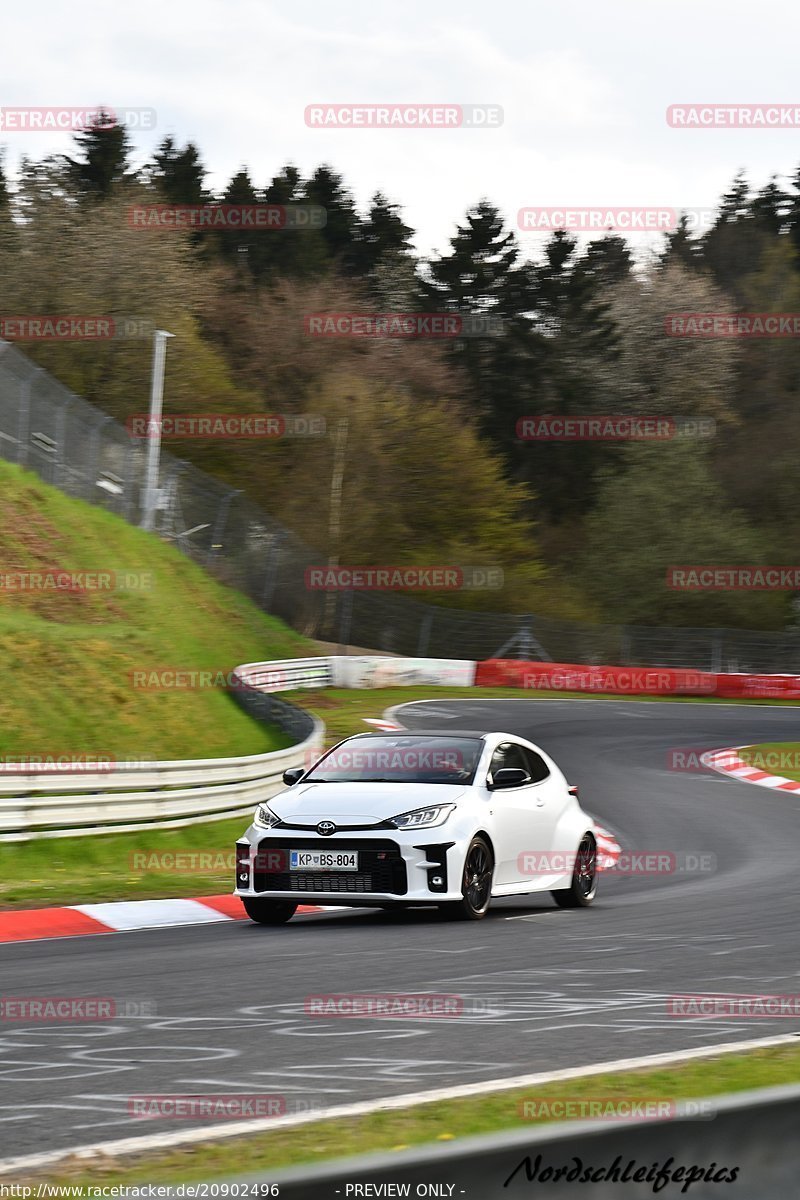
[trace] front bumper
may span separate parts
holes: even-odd
[[[252,825],[236,845],[237,858],[235,894],[254,898],[292,900],[302,903],[361,905],[380,904],[437,904],[461,899],[460,887],[463,855],[452,841],[443,841],[441,828],[428,831],[374,830],[345,831],[326,837],[303,831],[284,829],[269,831]],[[356,851],[359,856],[357,871],[315,870],[290,870],[289,850]]]

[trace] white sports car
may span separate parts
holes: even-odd
[[[327,752],[308,770],[293,768],[283,774],[287,789],[258,806],[253,823],[237,843],[236,889],[250,918],[272,926],[290,920],[299,904],[389,907],[438,905],[457,918],[477,920],[485,916],[492,898],[550,891],[561,907],[588,907],[596,896],[597,860],[595,827],[557,765],[537,746],[512,734],[496,733],[402,731],[351,736]]]

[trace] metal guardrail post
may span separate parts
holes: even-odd
[[[281,545],[286,535],[280,530],[272,534],[265,565],[264,582],[261,599],[261,606],[266,612],[271,612],[274,595],[277,583],[279,558]]]
[[[434,616],[433,611],[427,611],[423,616],[421,624],[416,653],[417,657],[423,657],[427,656]]]
[[[350,643],[354,600],[354,593],[351,588],[341,593],[341,601],[339,613],[339,654],[346,654]]]
[[[37,376],[44,374],[44,368],[36,368],[25,380],[20,383],[20,395],[18,433],[18,453],[17,460],[18,464],[23,466],[27,464],[29,459],[30,421],[30,414],[32,390],[33,383]]]
[[[221,501],[212,532],[210,548],[207,555],[207,562],[209,566],[213,563],[221,546],[221,540],[226,525],[229,512],[233,499],[242,494],[242,489],[232,489]]]
[[[73,395],[68,395],[58,410],[57,452],[54,463],[52,484],[59,487],[66,477],[66,459],[65,455],[66,439],[67,417],[75,398]]]
[[[91,468],[87,482],[86,498],[90,503],[95,503],[95,489],[97,485],[97,478],[99,471],[101,438],[103,430],[113,419],[109,414],[92,426],[89,459]]]

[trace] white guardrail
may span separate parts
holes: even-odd
[[[0,842],[132,831],[157,825],[166,828],[245,815],[282,788],[282,772],[293,766],[308,766],[324,747],[325,726],[317,717],[272,698],[271,693],[301,688],[342,687],[375,687],[421,684],[472,686],[476,663],[459,660],[413,659],[373,656],[339,656],[246,664],[235,669],[235,694],[246,711],[287,728],[302,728],[305,734],[296,745],[268,753],[234,758],[115,763],[106,770],[11,769],[8,763],[0,774]]]

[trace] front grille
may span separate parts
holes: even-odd
[[[357,843],[345,844],[334,838],[327,839],[321,844],[320,840],[271,838],[259,844],[259,854],[266,854],[271,850],[318,850],[322,848],[356,851],[359,855],[360,871],[346,872],[327,871],[323,872],[278,870],[274,871],[254,871],[253,884],[255,892],[281,892],[343,894],[359,894],[378,893],[401,895],[407,894],[407,880],[406,867],[397,844],[388,840],[370,839]]]

